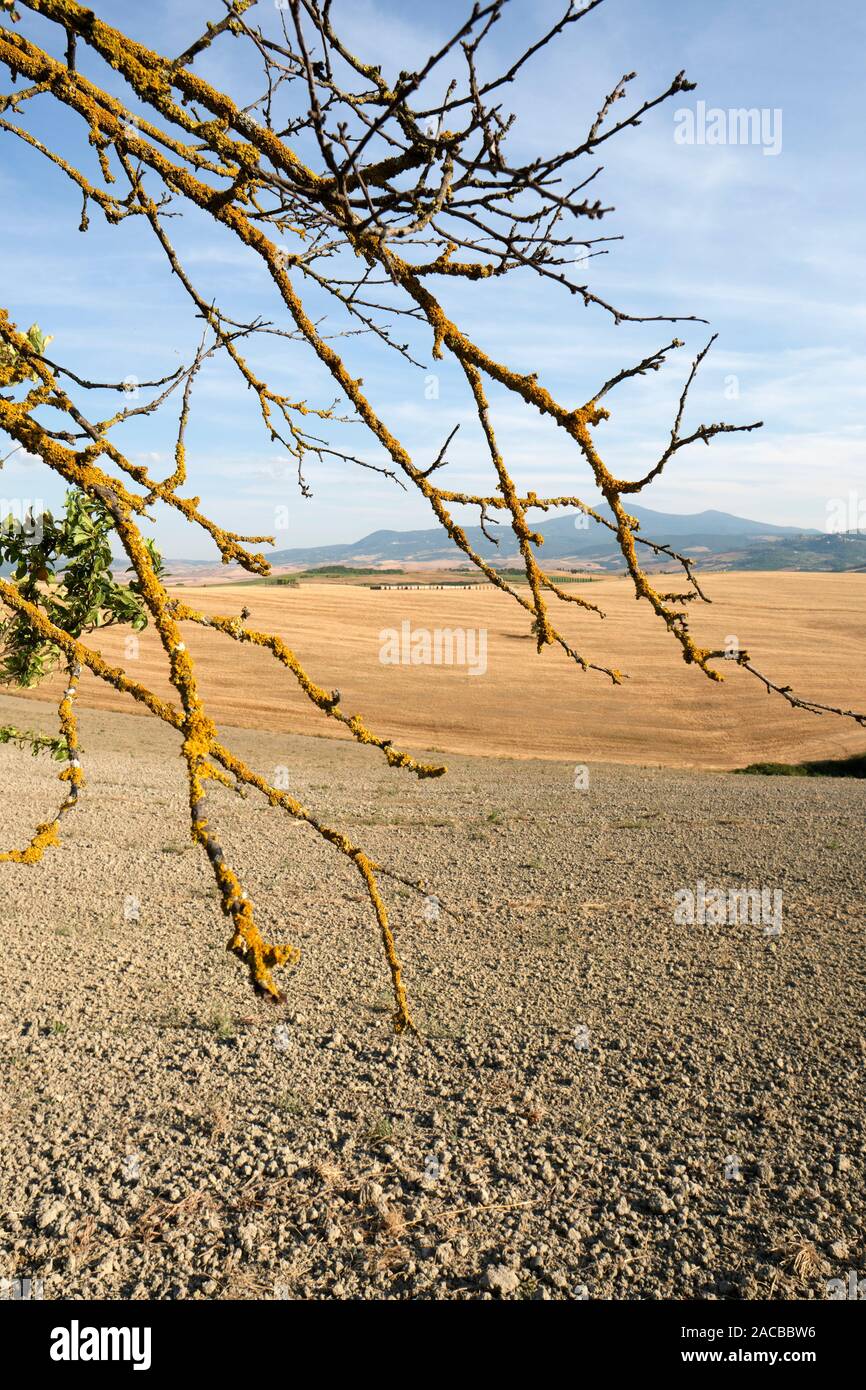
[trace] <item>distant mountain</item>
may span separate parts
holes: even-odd
[[[755,521],[714,510],[685,515],[664,513],[632,505],[629,512],[640,522],[640,534],[718,568],[743,568],[848,569],[866,567],[866,538],[853,533],[848,537]],[[266,556],[274,567],[306,567],[333,564],[362,566],[460,561],[462,557],[441,527],[413,531],[377,530],[355,542],[275,551]],[[582,566],[604,570],[622,568],[623,561],[613,532],[578,513],[546,517],[535,513],[534,523],[545,539],[541,552],[546,562],[576,562]],[[499,546],[486,537],[480,526],[463,527],[471,546],[484,558],[496,564],[513,564],[519,555],[511,527],[503,522],[498,528],[489,524],[486,530],[499,537]],[[670,567],[670,560],[651,561],[651,552],[642,549],[644,561]],[[600,507],[600,514],[612,520],[608,507]]]
[[[640,522],[639,535],[670,547],[715,570],[866,571],[866,532],[833,533],[754,521],[714,509],[692,514],[670,514],[632,505],[629,512]],[[362,568],[421,565],[456,566],[468,563],[440,526],[413,531],[377,530],[354,542],[273,551],[265,555],[275,571],[334,565]],[[624,562],[613,532],[578,513],[555,516],[534,513],[531,518],[545,540],[540,552],[548,566],[615,572],[623,568]],[[504,522],[497,527],[489,523],[487,531],[499,537],[499,546],[490,541],[479,526],[464,526],[469,543],[478,554],[495,565],[512,567],[520,558],[512,529]],[[212,560],[168,559],[165,564],[174,583],[236,578],[239,572],[235,564],[227,568]],[[648,569],[670,568],[673,561],[640,546],[642,561]],[[611,511],[602,505],[599,513],[612,521]],[[127,570],[126,561],[117,561],[118,570]],[[9,573],[10,566],[0,566],[0,574]]]

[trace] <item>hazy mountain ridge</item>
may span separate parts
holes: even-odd
[[[866,570],[866,532],[833,533],[756,521],[713,509],[691,514],[665,513],[634,505],[630,511],[640,524],[639,535],[672,548],[715,570],[784,570],[838,572]],[[274,571],[335,564],[349,566],[462,566],[468,563],[440,526],[415,530],[378,529],[353,542],[281,549],[265,554]],[[536,515],[535,526],[546,539],[539,553],[552,568],[572,566],[602,572],[622,571],[624,562],[613,532],[578,513],[555,516]],[[501,538],[498,546],[477,526],[463,527],[472,549],[494,565],[513,565],[520,559],[511,526],[501,522],[499,528],[488,524],[488,530]],[[166,558],[166,565],[175,580],[221,577],[229,580],[240,572],[237,566],[222,566],[217,559]],[[647,568],[670,568],[673,561],[640,546],[642,560]],[[600,513],[612,521],[612,512],[601,506]],[[10,573],[10,566],[0,566],[0,573]],[[118,561],[118,568],[127,569],[126,561]]]
[[[668,514],[633,505],[631,512],[641,524],[638,534],[717,567],[737,569],[781,568],[842,570],[866,567],[866,536],[851,532],[845,536],[755,521],[712,509],[693,514]],[[447,561],[462,562],[451,540],[440,527],[412,531],[376,530],[355,542],[278,550],[267,556],[274,567],[332,564],[420,564]],[[624,563],[613,531],[574,512],[565,516],[541,517],[534,523],[546,539],[540,553],[546,562],[569,563],[602,570],[621,569]],[[463,527],[470,545],[485,559],[495,563],[513,563],[519,556],[511,527],[501,524],[499,546],[487,538],[480,526]],[[641,546],[644,562],[669,567],[671,561],[663,556],[656,561],[649,550]],[[612,521],[610,510],[602,506],[600,513]],[[498,534],[490,524],[487,531]]]

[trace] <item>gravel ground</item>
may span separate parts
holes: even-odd
[[[385,963],[354,872],[283,814],[218,790],[222,836],[263,918],[304,950],[282,1009],[253,998],[244,969],[224,951],[227,934],[204,857],[188,841],[177,738],[139,717],[92,712],[82,722],[88,788],[57,849],[37,867],[0,865],[2,931],[0,1277],[41,1279],[44,1298],[825,1299],[829,1280],[864,1274],[863,829],[866,787],[850,780],[755,778],[594,765],[582,791],[569,764],[449,757],[449,777],[421,785],[352,743],[238,731],[232,745],[264,771],[288,767],[291,788],[401,873],[426,879],[442,906],[393,885],[387,890],[422,1040],[392,1037]],[[56,802],[55,764],[0,747],[0,841],[21,846]],[[674,894],[698,883],[783,892],[782,934],[759,922],[677,925]],[[50,710],[1,698],[0,720],[49,726]]]

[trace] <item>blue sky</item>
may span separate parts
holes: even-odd
[[[839,0],[820,22],[809,0],[609,0],[539,57],[506,92],[503,104],[519,116],[509,147],[515,160],[577,144],[602,98],[624,72],[635,69],[638,101],[663,89],[681,67],[698,84],[604,147],[598,196],[615,207],[600,229],[625,237],[585,270],[590,287],[628,312],[702,314],[720,337],[692,393],[687,422],[765,420],[764,430],[680,452],[639,501],[660,510],[687,512],[713,507],[779,523],[823,527],[831,500],[863,488],[866,304],[864,300],[862,111],[866,16],[859,0]],[[79,234],[80,198],[61,173],[0,131],[0,251],[5,272],[2,302],[21,327],[35,320],[55,337],[52,354],[85,377],[160,376],[193,354],[201,328],[145,226],[132,219],[113,229],[92,209],[90,232]],[[578,405],[616,371],[679,334],[688,345],[665,371],[623,388],[608,400],[614,416],[598,433],[598,445],[618,476],[640,476],[666,442],[685,372],[711,330],[699,325],[614,325],[605,314],[522,272],[492,285],[447,286],[446,307],[484,348],[521,371],[535,370],[560,399]],[[251,398],[224,362],[213,362],[196,385],[188,444],[191,489],[215,519],[245,532],[269,533],[281,507],[289,522],[276,536],[279,548],[353,539],[377,528],[434,525],[427,502],[380,477],[337,462],[308,465],[312,501],[298,495],[294,464],[267,442]],[[361,337],[345,341],[346,358],[379,412],[423,466],[456,423],[463,425],[443,485],[492,491],[462,378],[438,363],[439,399],[427,399],[426,376]],[[284,325],[286,316],[255,259],[195,213],[172,221],[169,231],[200,290],[239,320],[260,313]],[[441,42],[469,6],[448,1],[436,6],[334,0],[334,17],[356,51],[396,73]],[[517,404],[494,394],[495,416],[506,455],[523,488],[596,498],[569,441]],[[678,144],[675,113],[702,101],[712,108],[758,107],[781,112],[781,150],[774,156],[757,144]],[[147,5],[100,0],[99,15],[166,52],[178,53],[200,33],[216,8],[177,0]],[[329,381],[303,347],[270,337],[249,355],[275,388],[324,406],[334,397]],[[547,0],[513,0],[488,47],[487,65],[507,61],[560,10]],[[129,425],[119,440],[133,458],[150,459],[155,473],[169,472],[176,412]],[[58,490],[41,466],[10,459],[0,476],[0,497],[57,500]],[[73,121],[43,102],[32,128],[93,169],[95,162]],[[248,88],[236,43],[224,41],[196,64],[212,82]],[[159,514],[156,528],[165,553],[205,558],[213,548],[173,517]],[[331,441],[378,462],[381,456],[355,427],[331,430]],[[264,28],[275,21],[273,6],[261,0],[255,12]],[[38,39],[47,27],[28,14],[21,27]],[[105,68],[85,56],[80,66],[104,80]],[[414,348],[429,360],[429,335],[417,335]]]

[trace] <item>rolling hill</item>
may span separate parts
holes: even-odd
[[[693,514],[668,514],[633,505],[632,513],[640,523],[640,534],[719,569],[848,570],[866,568],[866,536],[861,533],[834,534],[749,520],[722,511],[708,510]],[[411,531],[377,530],[354,542],[274,551],[268,557],[274,567],[305,567],[327,564],[356,565],[412,565],[460,561],[453,544],[440,527]],[[578,513],[538,519],[537,526],[545,537],[543,556],[547,564],[575,562],[586,569],[615,570],[624,566],[614,533]],[[498,546],[477,526],[464,527],[470,545],[483,557],[495,564],[511,564],[519,557],[511,528],[502,524]],[[646,551],[645,563],[670,567],[670,560],[653,561]],[[609,509],[602,507],[601,514],[613,519]]]
[[[833,533],[756,521],[713,509],[691,514],[664,513],[635,505],[630,509],[640,524],[640,535],[668,545],[714,571],[753,571],[776,570],[837,572],[866,571],[866,532]],[[265,554],[275,572],[334,565],[356,568],[461,566],[466,561],[440,526],[416,530],[378,529],[353,542],[276,550]],[[617,572],[625,567],[613,532],[578,513],[545,517],[536,513],[533,520],[545,539],[541,553],[547,565],[556,568],[576,566],[586,571]],[[498,546],[477,526],[463,527],[470,544],[477,553],[497,567],[512,567],[520,560],[512,529],[503,522],[498,529],[488,524],[488,531],[501,537]],[[225,569],[217,560],[168,558],[165,563],[174,580],[194,581],[234,577],[235,565]],[[671,560],[641,548],[646,569],[671,568]],[[0,574],[11,573],[11,566],[0,564]],[[602,506],[601,514],[612,520],[610,510]],[[118,569],[127,569],[126,560],[118,562]]]

